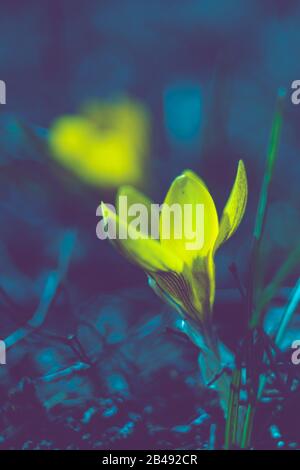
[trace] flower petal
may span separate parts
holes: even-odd
[[[181,306],[180,303],[177,303],[174,297],[171,296],[167,290],[163,290],[156,281],[154,277],[157,275],[155,273],[153,278],[152,276],[154,275],[148,275],[148,284],[153,290],[157,296],[161,298],[164,302],[171,306],[174,311],[177,311],[181,316],[185,316]]]
[[[215,265],[214,261],[213,250],[212,250],[208,253],[207,260],[207,274],[209,282],[209,301],[211,310],[212,310],[214,302],[215,296],[215,288],[216,290],[215,283],[216,285],[215,278]]]
[[[204,257],[198,257],[194,262],[192,267],[190,284],[191,284],[193,293],[194,301],[197,310],[201,312],[202,320],[209,316],[212,310],[213,305],[215,296],[215,269],[213,255],[213,250],[211,249],[208,254]]]
[[[170,188],[165,199],[161,213],[160,234],[161,244],[173,251],[190,265],[192,264],[193,260],[199,256],[205,256],[213,246],[217,237],[219,228],[218,217],[214,202],[205,184],[196,174],[188,170],[175,179]],[[177,205],[177,209],[181,209],[181,213],[182,217],[170,216],[170,210],[173,205]],[[169,239],[163,237],[165,224],[170,220],[170,235]],[[191,212],[191,216],[187,219],[187,213],[184,205],[190,206]],[[204,220],[199,216],[199,205],[203,205],[203,212]],[[191,230],[190,235],[187,230]],[[191,239],[191,234],[195,237]],[[195,247],[191,248],[192,244]]]
[[[153,223],[151,216],[154,205],[153,201],[145,195],[133,187],[129,185],[124,185],[119,189],[116,197],[117,209],[117,213],[121,216],[122,211],[120,205],[121,198],[126,198],[127,209],[137,208],[140,206],[144,211],[146,215],[146,223],[147,229],[144,234],[146,235],[151,233],[151,227]],[[127,223],[130,223],[137,215],[133,213],[127,215]],[[159,239],[159,223],[157,220],[157,234],[155,238]],[[159,212],[156,217],[159,221]]]
[[[186,316],[191,320],[198,322],[201,317],[202,310],[196,310],[195,306],[193,302],[193,293],[191,284],[188,279],[187,276],[182,273],[157,271],[156,273],[150,274],[156,283],[158,288],[166,295],[171,298],[174,303],[178,305],[180,309],[180,313],[185,312]]]
[[[102,213],[106,224],[110,224],[115,226],[115,231],[116,237],[110,241],[120,250],[122,254],[135,264],[150,272],[161,271],[176,271],[180,272],[183,268],[183,261],[179,259],[176,255],[171,252],[166,248],[162,247],[159,242],[150,238],[134,229],[133,227],[124,220],[120,219],[119,216],[103,203],[102,204]],[[120,234],[122,231],[124,238],[120,238]]]
[[[214,264],[211,250],[207,257],[198,257],[195,261],[191,270],[187,265],[181,273],[169,272],[157,272],[152,275],[156,282],[158,287],[164,292],[177,304],[190,320],[196,323],[200,328],[209,320],[213,304],[215,292],[215,281]]]
[[[244,164],[242,160],[239,160],[236,177],[233,186],[222,215],[220,225],[219,234],[215,244],[214,251],[223,243],[232,236],[238,227],[243,217],[245,211],[248,193],[247,177]]]
[[[120,196],[126,196],[128,201],[128,205],[131,205],[137,203],[147,206],[147,208],[151,209],[151,204],[153,204],[153,201],[145,195],[132,186],[128,185],[124,185],[119,188],[117,195],[117,203]]]

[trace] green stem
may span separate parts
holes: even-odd
[[[247,449],[250,445],[251,441],[251,437],[253,426],[254,416],[255,412],[255,408],[253,404],[249,404],[247,408],[244,426],[241,441],[241,445],[239,446],[243,449]]]
[[[252,313],[254,303],[258,284],[258,277],[260,257],[260,248],[264,230],[268,203],[270,185],[272,178],[276,159],[278,152],[283,120],[282,111],[284,94],[281,90],[278,95],[277,105],[273,121],[269,146],[268,150],[263,182],[261,188],[256,216],[253,237],[253,244],[250,269],[249,283],[247,291],[247,303],[248,317],[250,320],[250,327],[253,328],[259,324],[260,317]]]
[[[224,447],[227,451],[232,448],[236,442],[238,423],[239,399],[240,391],[241,373],[240,369],[236,369],[233,373],[232,377],[230,394],[229,398],[228,409],[225,432],[225,442]]]
[[[282,113],[282,106],[285,93],[280,91],[278,95],[278,101],[272,125],[271,136],[268,151],[265,171],[260,193],[257,211],[253,236],[253,243],[248,286],[247,291],[247,310],[249,325],[250,329],[257,327],[261,320],[261,311],[254,307],[259,287],[260,266],[261,258],[260,253],[267,212],[270,185],[273,175],[275,162],[278,152],[283,120]],[[232,387],[229,401],[225,435],[225,448],[230,449],[234,443],[244,450],[251,445],[251,438],[255,409],[253,400],[248,404],[242,427],[241,432],[236,433],[240,425],[241,415],[239,407],[239,393],[241,381],[241,370],[237,369],[234,373],[232,380]],[[254,395],[256,399],[257,391]]]

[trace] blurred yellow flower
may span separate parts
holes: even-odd
[[[161,221],[164,215],[164,207],[171,207],[174,203],[183,207],[189,203],[196,211],[196,206],[201,203],[204,207],[204,244],[200,250],[190,250],[186,249],[188,240],[183,236],[179,239],[175,235],[179,231],[174,217],[169,239],[161,237],[159,241],[137,233],[125,239],[118,238],[112,241],[126,257],[146,271],[152,281],[152,286],[157,293],[165,299],[176,305],[181,313],[205,330],[210,323],[211,314],[215,296],[215,279],[214,256],[216,251],[237,229],[243,217],[247,200],[248,189],[246,172],[243,162],[239,161],[236,177],[231,192],[224,209],[220,222],[213,199],[204,182],[192,171],[187,170],[174,180],[166,196],[161,213]],[[132,187],[124,187],[119,190],[117,200],[122,196],[127,196],[128,204],[140,203],[148,207],[152,204],[150,200]],[[126,222],[102,202],[102,212],[106,222],[113,221],[119,229],[123,227]],[[184,234],[184,229],[179,232]]]
[[[51,153],[53,157],[87,183],[105,188],[115,188],[123,184],[130,184],[139,185],[143,183],[145,172],[146,159],[149,148],[149,117],[144,107],[139,103],[125,99],[111,103],[95,102],[87,104],[80,115],[65,115],[55,120],[49,132],[49,144]]]

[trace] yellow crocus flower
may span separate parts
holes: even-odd
[[[87,183],[99,187],[113,189],[125,184],[141,185],[143,184],[149,147],[149,133],[150,125],[148,113],[140,103],[125,98],[111,103],[99,102],[94,102],[87,104],[79,115],[65,115],[57,118],[50,128],[48,141],[51,155],[61,164]]]
[[[166,196],[160,216],[162,220],[165,205],[179,204],[182,208],[189,203],[194,209],[198,203],[204,206],[204,244],[200,250],[187,250],[186,246],[187,241],[184,236],[180,238],[175,237],[175,221],[171,226],[169,239],[161,238],[157,240],[131,232],[135,229],[128,226],[129,236],[125,239],[118,238],[112,241],[126,257],[144,270],[153,281],[152,285],[158,294],[172,301],[186,318],[197,324],[204,332],[209,333],[210,319],[215,296],[215,278],[214,255],[221,244],[231,237],[238,227],[243,217],[247,200],[248,189],[246,172],[243,161],[240,160],[232,189],[222,214],[220,223],[214,201],[205,183],[192,171],[186,170],[174,180]],[[133,188],[127,186],[120,189],[117,196],[127,196],[128,204],[138,203],[150,206],[152,201]],[[119,230],[127,223],[102,202],[102,210],[105,221],[113,220]]]

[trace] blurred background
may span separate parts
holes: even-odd
[[[145,275],[118,255],[109,244],[96,238],[96,209],[102,199],[112,203],[117,189],[123,183],[133,184],[160,203],[173,178],[186,168],[194,169],[206,182],[221,213],[232,185],[238,160],[244,159],[249,179],[249,203],[240,230],[216,255],[218,289],[231,289],[236,287],[227,267],[233,262],[237,264],[242,280],[246,279],[254,220],[278,89],[287,88],[283,135],[272,188],[264,247],[266,281],[271,278],[299,239],[300,109],[289,101],[292,80],[299,79],[300,5],[296,0],[185,0],[90,0],[86,2],[75,0],[28,0],[24,2],[12,0],[0,3],[0,77],[7,85],[7,104],[0,107],[0,250],[1,254],[0,285],[1,295],[0,338],[6,337],[31,317],[40,301],[46,281],[66,251],[63,244],[67,234],[76,232],[76,240],[68,263],[68,273],[47,316],[47,328],[60,337],[75,331],[78,318],[86,318],[97,326],[98,341],[89,330],[83,335],[87,344],[98,344],[99,351],[108,345],[126,349],[122,359],[111,359],[100,369],[107,395],[120,392],[123,398],[137,396],[126,373],[129,360],[132,374],[144,374],[146,381],[165,368],[173,371],[169,381],[178,379],[178,370],[190,370],[191,362],[178,352],[178,341],[188,357],[196,353],[177,339],[155,339],[159,361],[147,356],[145,347],[127,338],[143,338],[163,329],[166,316],[161,314],[163,307],[146,286]],[[1,368],[2,393],[25,376],[35,377],[73,362],[66,351],[49,344],[45,336],[34,344],[28,338],[8,353],[8,366]],[[64,384],[67,391],[58,401],[63,401],[78,384]],[[293,286],[300,272],[289,275],[287,286]],[[128,353],[124,342],[137,349]],[[12,446],[17,442],[13,433]],[[130,427],[123,434],[130,435]]]

